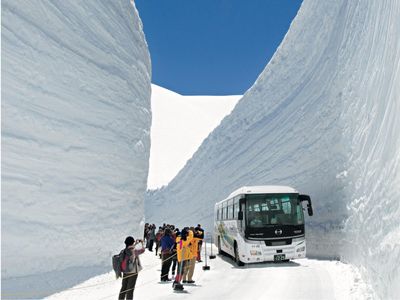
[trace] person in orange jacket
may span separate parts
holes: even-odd
[[[189,230],[185,227],[181,232],[180,236],[177,237],[176,240],[177,259],[178,263],[178,270],[173,284],[173,288],[176,290],[183,290],[183,286],[180,282],[182,279],[183,271],[187,262],[191,257],[191,253],[189,245],[193,239],[193,232]]]
[[[194,236],[189,246],[191,254],[190,255],[190,259],[186,265],[186,268],[184,269],[183,276],[183,283],[195,283],[192,278],[194,273],[195,266],[197,257],[198,246],[199,240],[200,242],[199,234],[196,232],[194,227],[190,227],[190,231],[194,233]]]

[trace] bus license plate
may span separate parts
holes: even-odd
[[[282,255],[274,255],[274,261],[281,261],[285,260],[285,254],[280,254]]]

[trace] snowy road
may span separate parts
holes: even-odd
[[[185,293],[173,293],[170,283],[166,284],[158,283],[160,271],[160,262],[152,252],[145,252],[142,260],[144,267],[138,278],[135,294],[135,299],[243,299],[369,299],[365,285],[361,280],[358,272],[349,265],[334,261],[329,261],[302,259],[287,263],[276,264],[270,263],[254,264],[243,267],[236,267],[229,257],[218,257],[210,262],[211,270],[203,271],[200,264],[196,264],[195,277],[196,285],[190,286],[185,286]],[[114,273],[108,273],[93,278],[74,288],[52,296],[47,299],[116,299],[122,280],[115,280]]]

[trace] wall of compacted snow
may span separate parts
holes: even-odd
[[[293,186],[301,192],[310,194],[313,200],[315,215],[307,220],[308,250],[309,256],[338,257],[361,268],[364,277],[373,287],[378,298],[396,298],[400,292],[400,241],[400,117],[400,3],[396,1],[313,1],[305,0],[282,43],[254,85],[247,91],[234,110],[206,140],[185,167],[167,187],[148,193],[146,201],[146,219],[152,222],[174,222],[180,225],[203,223],[208,229],[212,229],[214,203],[228,196],[230,192],[243,185],[280,184]]]
[[[151,83],[150,58],[141,23],[134,4],[127,0],[112,1],[2,1],[2,271],[3,289],[16,277],[76,267],[103,266],[110,268],[110,251],[119,250],[127,234],[139,235],[139,224],[143,218],[143,200],[148,172],[151,114],[150,105]],[[61,282],[66,274],[60,274]]]
[[[231,112],[238,101],[241,97],[240,95],[220,96],[195,96],[181,95],[162,87],[152,84],[151,104],[152,110],[151,145],[148,180],[147,185],[147,189],[156,189],[168,184],[184,166],[187,161],[199,147],[203,141],[220,123],[223,118]]]

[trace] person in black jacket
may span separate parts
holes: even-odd
[[[201,226],[199,223],[195,229],[195,230],[197,234],[198,239],[199,237],[198,247],[197,260],[198,262],[202,262],[201,257],[202,244],[204,237],[204,230]]]
[[[173,255],[172,262],[172,267],[171,271],[173,278],[175,275],[175,274],[177,267],[177,258],[176,241],[176,237],[180,236],[180,233],[179,228],[175,228],[173,232],[171,236],[172,236],[174,242],[174,246],[172,250],[174,257]]]

